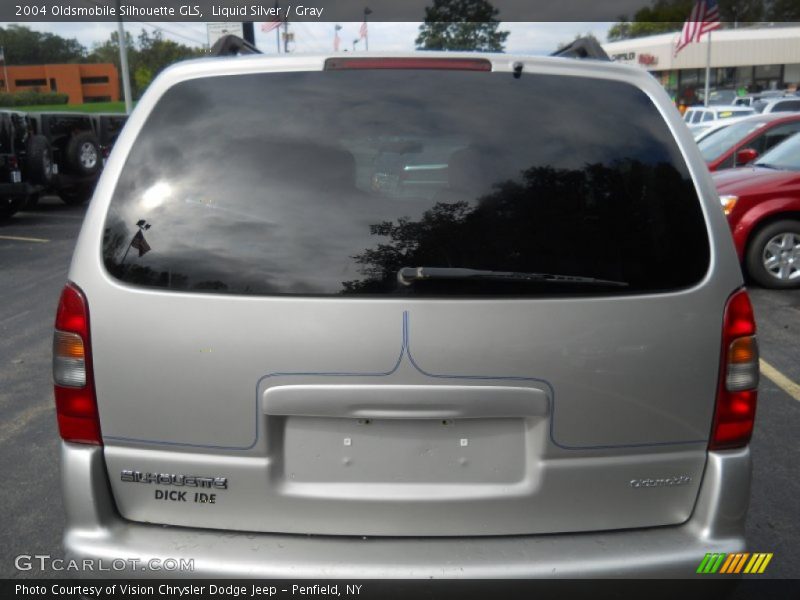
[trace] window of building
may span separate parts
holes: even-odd
[[[109,83],[109,76],[92,76],[90,77],[81,77],[81,85],[98,84],[105,84]]]
[[[734,88],[736,85],[736,73],[737,69],[734,67],[725,67],[716,69],[716,83],[718,88]]]
[[[777,89],[779,88],[782,81],[782,65],[757,65],[754,69],[754,77],[756,85],[762,90]]]
[[[18,87],[25,87],[44,86],[48,85],[46,79],[19,79],[15,80],[15,85]]]
[[[745,66],[743,67],[736,67],[735,84],[738,89],[743,88],[749,91],[754,82],[753,77],[753,66]]]
[[[111,96],[84,96],[84,103],[105,102],[111,102]]]

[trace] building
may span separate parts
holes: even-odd
[[[735,90],[738,94],[776,89],[796,90],[800,81],[800,27],[778,26],[765,28],[745,27],[712,31],[710,88]],[[647,37],[607,43],[602,46],[612,59],[622,63],[638,64],[652,73],[676,101],[691,104],[697,100],[697,92],[704,89],[708,42],[708,34],[698,43],[688,44],[676,57],[673,52],[680,33],[675,32]]]
[[[16,66],[8,65],[0,70],[0,91],[14,93],[28,90],[66,93],[69,97],[68,104],[80,104],[88,102],[119,101],[119,76],[116,68],[113,64],[99,63],[97,64],[57,64]]]

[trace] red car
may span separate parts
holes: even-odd
[[[768,113],[745,118],[712,132],[698,141],[698,146],[711,172],[747,165],[789,137],[800,131],[800,113]]]
[[[737,252],[747,274],[754,280],[765,287],[780,288],[800,288],[800,133],[777,146],[749,167],[721,171],[712,174],[726,215],[732,230]]]

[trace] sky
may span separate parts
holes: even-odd
[[[507,22],[501,24],[500,30],[510,32],[506,45],[506,52],[522,54],[547,54],[555,50],[559,44],[571,42],[577,34],[593,33],[602,43],[612,23],[602,22],[555,22],[533,23]],[[410,51],[414,49],[414,41],[418,33],[420,23],[386,22],[369,22],[369,51]],[[93,45],[106,41],[117,26],[114,22],[86,22],[82,23],[28,23],[24,25],[38,31],[54,33],[67,38],[75,38],[90,50]],[[204,23],[170,22],[149,23],[129,21],[124,25],[135,37],[143,27],[150,32],[160,28],[164,37],[186,45],[199,46],[207,43],[206,27]],[[290,31],[295,34],[295,52],[319,53],[332,51],[334,23],[326,22],[290,22]],[[354,39],[358,38],[360,22],[341,23],[341,49],[352,51]],[[256,44],[264,53],[274,53],[276,49],[275,32],[261,33],[260,23],[256,23]],[[363,50],[363,41],[357,44],[357,50]],[[4,28],[12,23],[0,23]]]

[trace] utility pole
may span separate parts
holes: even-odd
[[[709,104],[710,86],[711,57],[711,39],[712,33],[710,30],[708,33],[707,48],[706,63],[705,74],[704,97],[704,105],[706,108]]]
[[[9,79],[8,80],[7,62],[5,56],[5,51],[3,47],[0,47],[0,59],[3,63],[4,77],[4,92],[10,92]]]
[[[118,38],[120,58],[121,74],[123,82],[123,90],[126,112],[126,114],[130,114],[132,110],[132,101],[131,94],[130,75],[127,54],[127,47],[125,33],[121,13],[120,0],[117,0],[118,28]]]

